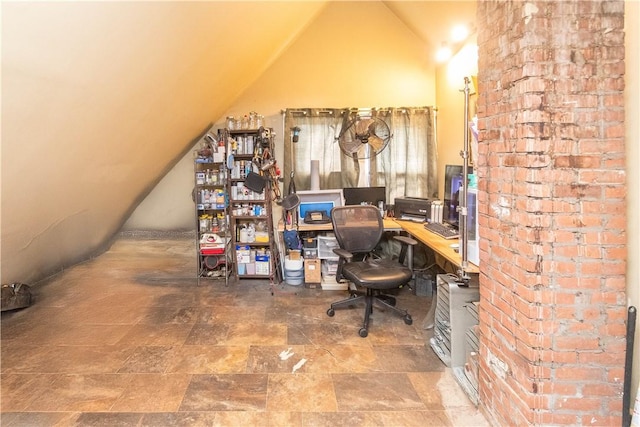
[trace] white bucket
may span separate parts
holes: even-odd
[[[302,258],[298,259],[291,259],[287,256],[284,263],[284,270],[285,282],[289,285],[298,286],[303,284],[304,280],[304,264]]]

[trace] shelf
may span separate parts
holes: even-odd
[[[197,165],[221,165],[225,163],[224,161],[218,162],[214,162],[213,160],[207,159],[203,159],[197,158],[199,159],[195,159],[194,163]]]
[[[226,187],[228,191],[228,214],[229,230],[231,235],[230,252],[234,264],[231,268],[235,277],[239,279],[267,279],[272,280],[279,275],[279,254],[277,250],[273,227],[271,194],[267,189],[259,193],[252,190],[245,186],[247,179],[246,175],[251,171],[258,172],[264,159],[263,151],[273,155],[273,133],[271,129],[261,127],[254,129],[225,129],[221,131],[224,136],[227,149],[227,153],[231,153],[233,146],[233,167],[225,170],[226,174]],[[255,232],[260,241],[245,242],[239,239],[248,240],[244,228],[248,227],[253,222],[260,230]],[[260,227],[264,222],[265,228]],[[253,238],[249,232],[249,239]]]
[[[196,188],[223,188],[227,185],[224,183],[217,183],[213,184],[196,184]]]
[[[270,246],[270,242],[242,242],[238,241],[233,243],[237,246],[247,246],[264,247],[268,247]]]
[[[265,199],[247,199],[243,200],[239,199],[232,199],[234,200],[230,200],[230,203],[241,203],[239,204],[246,203],[256,203],[263,204],[267,202]]]
[[[197,279],[218,280],[224,280],[227,286],[229,276],[233,273],[234,265],[230,243],[233,237],[230,232],[228,217],[228,170],[226,166],[226,148],[213,143],[213,138],[206,137],[214,134],[214,130],[210,129],[200,142],[202,149],[207,148],[213,153],[208,157],[194,157],[193,161],[194,181],[193,197],[195,202],[196,244]]]
[[[253,128],[251,129],[227,129],[229,133],[229,134],[234,135],[251,134],[255,134],[259,132],[260,128]]]

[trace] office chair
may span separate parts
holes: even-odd
[[[408,283],[412,277],[412,270],[401,263],[401,258],[397,261],[386,258],[375,257],[371,254],[378,244],[384,231],[383,221],[377,208],[369,205],[356,205],[333,208],[331,212],[333,228],[339,247],[333,250],[339,258],[336,276],[337,281],[344,279],[353,282],[356,286],[366,288],[366,293],[359,296],[353,294],[347,299],[332,303],[326,314],[332,318],[335,314],[335,309],[347,306],[353,306],[356,302],[364,300],[365,304],[365,311],[363,324],[358,334],[363,338],[368,335],[369,320],[374,304],[400,315],[408,326],[412,324],[412,318],[406,310],[395,307],[395,299],[390,300],[382,291],[397,289]],[[393,236],[404,245],[416,245],[417,241],[405,236]]]

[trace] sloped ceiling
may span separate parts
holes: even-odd
[[[2,253],[2,282],[37,280],[103,250],[139,201],[192,145],[193,139],[232,106],[237,98],[266,70],[331,2],[282,2],[262,1],[252,2],[2,2]],[[444,36],[438,26],[460,20],[461,6],[455,2],[390,2],[383,2],[407,28],[433,48]],[[476,11],[461,8],[471,16],[462,20],[468,22]]]

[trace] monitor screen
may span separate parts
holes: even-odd
[[[351,187],[347,188],[343,188],[343,192],[345,200],[345,205],[357,205],[364,204],[378,206],[380,201],[381,202],[386,205],[386,187]]]
[[[459,205],[459,195],[463,185],[463,165],[445,165],[445,172],[443,205],[443,221],[449,224],[457,227],[459,224],[459,213],[457,209]],[[469,166],[468,171],[469,175],[473,173],[473,168]]]
[[[477,190],[473,189],[469,189],[467,196],[467,235],[469,240],[477,240],[478,236],[477,235],[478,212],[477,199]]]

